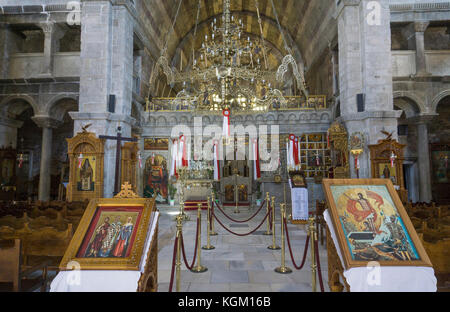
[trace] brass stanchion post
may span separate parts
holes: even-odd
[[[314,216],[313,216],[309,218],[309,232],[311,243],[311,261],[312,287],[312,291],[316,293],[316,270],[315,249],[316,232],[315,227],[315,220]]]
[[[210,197],[207,197],[207,207],[208,205],[207,214],[207,245],[203,246],[202,249],[207,250],[211,250],[216,248],[210,243],[210,227],[211,223],[210,216],[211,216],[210,211],[211,208],[210,203]]]
[[[211,227],[210,234],[211,236],[215,236],[219,234],[216,231],[215,233],[215,229],[214,218],[211,213],[212,218],[211,219]],[[215,206],[215,195],[213,191],[212,193],[212,212],[213,212],[215,208],[214,204]]]
[[[198,239],[197,246],[197,264],[191,271],[195,273],[199,273],[206,272],[208,269],[205,267],[201,265],[201,203],[199,203],[198,206],[198,219],[199,225],[198,234],[197,241]]]
[[[236,204],[235,208],[234,213],[240,213],[238,205],[239,199],[239,192],[237,178],[238,174],[236,174],[235,177],[235,198]]]
[[[275,267],[275,272],[279,273],[284,274],[292,273],[292,269],[291,269],[285,265],[285,240],[284,229],[285,209],[286,205],[284,204],[280,204],[281,214],[281,240],[282,244],[281,261],[281,266],[276,268]]]
[[[263,233],[263,235],[272,235],[272,233],[270,227],[270,217],[268,217],[267,220],[267,228],[266,232]],[[270,196],[268,191],[266,194],[267,209],[266,210],[268,214],[270,210]]]
[[[177,226],[176,224],[177,230],[176,237],[178,238],[177,245],[176,266],[176,292],[180,292],[181,269],[181,241],[182,225],[182,221],[183,217],[180,213],[176,218],[177,222]]]
[[[275,221],[275,196],[272,196],[272,212],[271,210],[272,216],[272,245],[271,245],[267,248],[273,250],[277,250],[281,249],[277,244],[276,246]]]

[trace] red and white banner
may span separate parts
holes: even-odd
[[[316,162],[316,166],[320,166],[320,158],[318,152],[315,156]]]
[[[138,152],[139,167],[141,170],[142,168],[142,157],[140,152]]]
[[[219,160],[218,141],[215,140],[214,142],[213,149],[213,154],[214,172],[214,180],[220,180]]]
[[[257,139],[253,139],[253,150],[254,168],[254,179],[256,180],[260,178],[261,178],[260,162],[259,155],[259,143]]]
[[[154,165],[155,163],[155,153],[152,153],[151,160],[151,164]]]
[[[329,131],[327,131],[327,149],[330,149],[330,138]]]
[[[295,166],[298,166],[299,164],[299,138],[297,137],[295,137],[294,142],[294,154]]]
[[[188,166],[187,153],[187,147],[186,140],[184,135],[181,135],[179,138],[179,143],[180,147],[179,148],[179,152],[180,166],[182,167],[186,167]]]
[[[356,170],[359,170],[360,169],[360,165],[359,156],[360,155],[356,154],[354,156],[354,162],[355,162],[354,166]]]
[[[83,155],[81,152],[78,158],[78,168],[81,168],[83,159]]]
[[[227,138],[230,137],[231,133],[230,132],[230,114],[231,114],[229,109],[224,109],[222,113],[224,117],[223,122],[223,137]]]
[[[19,162],[18,167],[21,168],[22,168],[23,162],[23,154],[20,154],[19,158]]]
[[[398,157],[393,153],[395,152],[392,152],[390,157],[391,167],[392,169],[394,166],[395,159]]]
[[[290,134],[289,138],[288,157],[288,167],[289,167],[293,168],[296,165],[294,156],[295,152],[295,135],[291,134]]]
[[[177,148],[178,150],[178,144],[177,140],[173,140],[172,142],[171,161],[170,172],[170,176],[176,176],[177,174],[176,168],[177,168],[178,153]]]

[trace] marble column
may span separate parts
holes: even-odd
[[[344,123],[350,136],[353,132],[361,132],[364,136],[366,145],[375,144],[384,137],[381,130],[393,133],[393,138],[397,139],[397,119],[402,112],[393,110],[393,97],[391,47],[391,33],[389,1],[385,0],[375,1],[380,5],[379,16],[376,21],[368,20],[367,16],[374,15],[369,0],[341,0],[338,4],[337,13],[339,49],[339,80],[341,111],[341,116],[337,119]],[[360,178],[371,178],[371,172],[369,151],[367,147],[360,157]],[[365,108],[363,112],[357,112],[357,94],[364,94]],[[356,177],[352,157],[350,169],[352,178]]]
[[[83,125],[90,123],[89,131],[99,135],[116,135],[118,126],[122,127],[122,135],[127,137],[131,136],[131,128],[135,121],[131,116],[133,69],[133,18],[124,1],[117,3],[106,0],[93,0],[83,2],[81,17],[80,85],[79,112],[71,112],[70,116],[74,119],[74,136],[78,133]],[[104,197],[108,198],[113,196],[116,153],[116,141],[108,140],[105,142],[104,167]],[[115,108],[113,113],[108,110],[108,100],[111,94],[115,96]]]
[[[424,35],[426,30],[429,25],[429,21],[424,21],[420,22],[414,22],[415,39],[416,47],[416,76],[427,76],[432,75],[427,72],[426,64],[425,51],[425,46]]]
[[[417,150],[418,160],[419,182],[419,201],[428,203],[432,200],[431,181],[430,158],[429,150],[428,131],[428,123],[432,120],[429,118],[422,118],[417,121]]]
[[[40,172],[38,192],[38,200],[45,201],[50,200],[51,176],[52,145],[52,140],[53,128],[56,128],[62,124],[62,122],[47,116],[36,116],[31,118],[42,130],[42,140],[41,151],[40,168]]]
[[[53,72],[53,58],[54,54],[57,50],[58,43],[60,38],[61,38],[62,34],[58,26],[57,26],[52,22],[47,22],[45,23],[41,23],[40,26],[43,31],[44,35],[44,56],[41,71],[41,75],[46,76],[52,76]]]

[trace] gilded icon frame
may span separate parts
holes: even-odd
[[[353,186],[357,187],[372,186],[385,186],[392,202],[400,217],[414,247],[417,252],[419,260],[381,260],[377,262],[382,266],[421,266],[432,267],[432,264],[419,238],[397,193],[391,180],[387,179],[323,179],[322,183],[329,210],[330,215],[332,222],[342,255],[344,261],[343,266],[347,269],[355,267],[360,267],[367,266],[370,260],[356,260],[352,258],[352,254],[347,242],[347,238],[344,233],[343,225],[340,220],[340,216],[337,207],[331,188],[333,186]]]
[[[102,198],[91,200],[67,249],[58,268],[62,271],[75,269],[84,270],[139,270],[147,238],[148,229],[156,222],[155,218],[155,204],[154,199],[140,198]],[[110,211],[113,207],[132,208],[140,207],[142,211],[139,223],[137,227],[132,245],[128,256],[124,257],[94,257],[90,258],[77,256],[88,233],[87,233],[93,224],[93,220],[101,207],[110,207]]]

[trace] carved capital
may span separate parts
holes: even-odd
[[[415,21],[414,24],[414,31],[417,32],[425,32],[428,27],[430,23],[429,21]]]
[[[31,118],[36,124],[38,127],[43,128],[56,128],[62,125],[64,123],[61,121],[48,116],[35,116]]]

